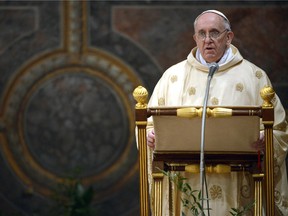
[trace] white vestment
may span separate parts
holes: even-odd
[[[228,62],[221,64],[218,71],[214,75],[210,87],[210,92],[207,106],[261,106],[263,101],[260,95],[260,90],[265,86],[271,86],[271,82],[264,71],[242,57],[237,48],[231,44],[232,56]],[[148,105],[149,107],[162,106],[202,106],[204,98],[206,87],[208,71],[208,67],[202,64],[195,58],[196,54],[196,48],[194,48],[188,56],[186,60],[174,65],[167,70],[157,84],[152,94]],[[210,202],[210,215],[219,216],[229,215],[230,208],[236,208],[251,201],[254,194],[251,190],[253,186],[253,182],[249,174],[242,172],[233,172],[230,174],[207,174],[207,179]],[[287,124],[285,120],[285,111],[277,95],[272,101],[275,109],[274,136],[275,193],[276,209],[281,211],[283,215],[288,215],[288,194],[286,165],[285,160],[287,153],[287,145],[288,139]],[[193,174],[185,174],[189,181],[193,189],[200,189],[199,182],[199,175]],[[164,194],[163,215],[169,215],[167,198],[168,189],[164,188],[163,192]],[[150,124],[146,129],[149,130],[153,127],[153,123]],[[151,165],[151,156],[149,164]],[[151,186],[151,177],[150,179],[150,188]]]

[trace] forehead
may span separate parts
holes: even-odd
[[[223,28],[224,24],[224,21],[222,17],[214,13],[206,13],[197,18],[197,22],[196,20],[195,31],[204,30],[219,29]]]

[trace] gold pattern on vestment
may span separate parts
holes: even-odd
[[[256,71],[255,77],[256,76],[259,80],[263,75],[261,71],[260,71]]]
[[[211,198],[211,199],[215,200],[213,199],[221,199],[222,197],[222,189],[221,187],[217,185],[213,185],[209,190]]]
[[[281,193],[277,190],[276,189],[274,195],[275,193],[275,203],[279,203],[278,204],[281,202],[282,198]]]
[[[251,189],[250,184],[244,184],[246,185],[242,185],[240,189],[241,195],[241,196],[245,198],[249,198],[251,195]]]
[[[190,87],[188,90],[189,95],[192,96],[190,95],[195,95],[196,91],[196,88],[194,87]]]
[[[279,205],[287,208],[288,206],[288,199],[286,199],[282,196],[280,191],[276,190],[275,191],[274,195],[275,199],[275,203]]]
[[[211,104],[214,105],[218,105],[219,104],[219,100],[215,97],[214,96],[211,100]]]
[[[171,82],[173,83],[177,81],[178,79],[177,75],[173,75],[172,77],[171,75]]]
[[[236,91],[238,91],[242,92],[244,88],[244,85],[241,83],[237,83],[236,87]]]
[[[158,105],[161,106],[165,105],[165,99],[162,97],[158,99]]]

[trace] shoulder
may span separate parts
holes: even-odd
[[[267,77],[267,75],[265,71],[261,68],[253,63],[246,59],[243,59],[242,65],[244,65],[246,69],[246,71],[250,71],[251,73],[257,77],[261,76],[262,78],[262,76]]]
[[[179,84],[183,83],[182,80],[185,79],[185,67],[187,60],[185,60],[173,65],[166,70],[163,74],[159,81],[158,80],[157,87],[160,89],[166,89],[173,87],[173,88]]]
[[[185,66],[187,62],[187,60],[184,60],[180,62],[171,66],[165,71],[163,75],[169,76],[172,75],[182,73],[185,71]]]
[[[266,72],[261,68],[255,64],[245,58],[243,58],[240,52],[235,46],[230,46],[232,47],[232,51],[234,55],[234,57],[232,61],[231,62],[233,68],[233,65],[240,69],[243,73],[249,73],[253,74],[257,73],[261,73],[265,76],[266,76]]]

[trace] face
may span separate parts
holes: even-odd
[[[205,61],[209,63],[214,62],[218,62],[224,54],[226,49],[230,45],[234,35],[232,31],[228,31],[225,27],[223,18],[215,13],[205,13],[199,17],[196,23],[195,28],[195,34],[193,37],[200,52]],[[205,36],[204,38],[203,40],[203,36]]]

